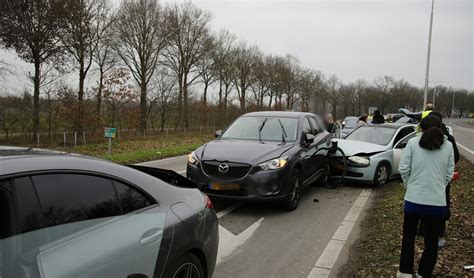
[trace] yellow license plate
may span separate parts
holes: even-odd
[[[209,183],[209,188],[213,190],[238,190],[240,189],[240,185],[236,184],[225,184],[215,183],[211,183],[210,185]]]

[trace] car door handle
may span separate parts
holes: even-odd
[[[162,230],[158,228],[154,228],[149,230],[142,235],[140,239],[140,244],[145,245],[156,241],[159,239],[161,239],[163,232]]]

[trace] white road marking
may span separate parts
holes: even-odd
[[[219,225],[219,242],[217,258],[217,265],[221,262],[227,257],[231,255],[237,248],[245,243],[253,234],[257,230],[263,221],[264,219],[262,216],[258,221],[254,223],[238,235],[236,236],[232,233],[223,227]]]
[[[166,158],[157,160],[149,161],[141,163],[135,164],[137,165],[141,165],[145,166],[145,165],[154,163],[159,162],[165,162],[167,161],[181,159],[187,157],[187,155],[182,155],[184,156],[179,156]]]
[[[341,223],[338,228],[318,259],[308,276],[308,278],[312,278],[329,277],[330,273],[340,254],[357,220],[371,193],[371,189],[363,189],[344,219]]]
[[[242,206],[242,203],[237,203],[233,205],[228,207],[225,209],[217,213],[218,220],[219,219],[223,217],[229,213],[233,211]]]
[[[450,124],[450,125],[454,126],[454,127],[462,129],[470,132],[474,132],[474,129],[470,128],[468,128],[462,127],[452,123],[451,121]]]
[[[457,145],[463,149],[468,152],[472,155],[474,155],[474,151],[473,151],[466,147],[462,145],[457,142],[456,143]]]

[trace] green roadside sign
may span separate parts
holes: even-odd
[[[115,138],[116,136],[116,128],[110,128],[106,127],[104,130],[105,139],[106,138]]]

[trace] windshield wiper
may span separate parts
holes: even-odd
[[[285,129],[280,119],[277,119],[282,129],[282,142],[285,143],[286,143],[287,134]]]
[[[259,132],[259,140],[262,144],[263,142],[261,136],[261,131],[262,131],[265,124],[268,119],[269,118],[265,118],[261,125],[260,126],[258,130]]]

